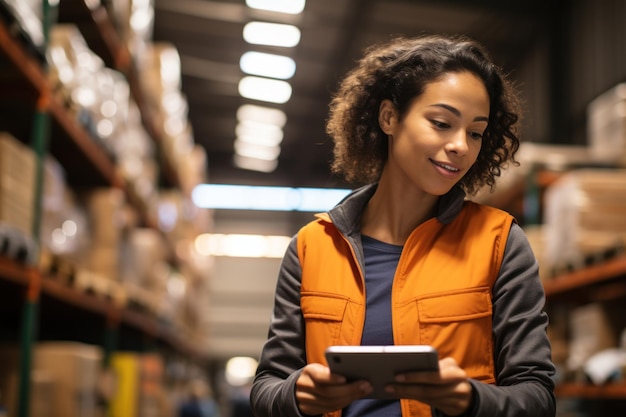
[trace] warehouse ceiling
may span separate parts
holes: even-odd
[[[182,67],[182,87],[189,106],[189,118],[196,142],[205,148],[208,156],[208,180],[212,183],[325,187],[340,186],[341,182],[328,172],[332,146],[324,131],[324,124],[331,95],[339,80],[354,63],[366,45],[387,39],[394,35],[416,35],[424,33],[460,33],[470,35],[486,45],[500,64],[508,70],[515,68],[543,30],[545,15],[536,12],[545,8],[546,2],[532,1],[519,2],[491,0],[308,0],[302,14],[296,16],[249,9],[243,0],[155,0],[154,40],[172,43],[179,51]],[[235,168],[233,160],[237,108],[246,103],[261,104],[239,97],[238,83],[245,74],[239,69],[239,60],[243,53],[251,50],[287,55],[294,59],[297,65],[295,74],[290,81],[293,91],[289,101],[281,105],[269,105],[285,111],[287,117],[278,165],[273,172],[265,173]],[[259,21],[294,24],[301,29],[301,42],[294,48],[263,47],[247,44],[242,37],[243,26],[250,21]]]

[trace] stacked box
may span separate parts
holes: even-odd
[[[604,350],[618,347],[618,334],[624,329],[623,306],[594,302],[574,308],[570,312],[569,328],[570,332],[569,345],[569,356],[567,361],[568,369],[578,375],[587,360],[593,355]]]
[[[193,239],[200,234],[210,232],[213,228],[214,211],[208,209],[204,209],[196,206],[188,195],[180,191],[180,190],[162,190],[159,195],[159,227],[171,242],[175,244],[186,239]]]
[[[41,0],[3,0],[4,7],[7,7],[13,18],[19,23],[19,27],[25,32],[31,42],[39,51],[43,51],[45,44],[44,28],[42,12],[43,9]]]
[[[187,98],[181,90],[181,60],[176,46],[167,42],[153,42],[148,44],[146,52],[138,63],[141,85],[146,93],[146,102],[153,111],[154,119],[162,134],[161,151],[166,159],[176,172],[180,172],[183,166],[191,164],[197,164],[195,159],[201,159],[202,155],[194,155],[194,139],[193,130],[188,120],[188,105]],[[188,184],[183,182],[184,191],[187,191]],[[187,181],[182,176],[180,180]],[[197,161],[202,164],[204,160]]]
[[[19,383],[18,378],[19,351],[17,346],[10,344],[6,344],[1,346],[0,347],[0,392],[2,395],[2,406],[7,410],[7,414],[12,416],[16,414],[16,402],[18,395],[18,387]],[[36,383],[31,385],[31,390],[35,391],[39,389]]]
[[[98,382],[101,371],[102,352],[100,347],[74,342],[41,342],[36,347],[34,357],[34,369],[40,372],[44,372],[51,376],[55,382],[57,395],[53,403],[56,411],[52,414],[58,416],[98,417]]]
[[[31,149],[6,132],[0,132],[0,222],[5,223],[14,227],[27,235],[31,235],[33,222],[34,210],[36,156]]]
[[[127,79],[120,71],[106,67],[101,58],[90,48],[77,25],[68,23],[54,25],[51,30],[48,55],[50,64],[49,78],[55,94],[93,137],[110,153],[114,153],[116,142],[123,134],[123,128],[128,119],[130,96],[130,89]]]
[[[544,258],[545,258],[546,247],[545,242],[545,234],[543,225],[529,225],[524,227],[524,231],[535,256],[537,259],[539,267],[539,274],[542,280],[546,279],[550,274],[547,263]]]
[[[626,240],[626,170],[608,169],[583,169],[568,172],[546,189],[544,203],[545,260],[551,268],[559,268],[567,265],[572,266],[585,265],[590,257],[598,257],[615,249],[623,247]]]
[[[146,53],[142,56],[139,66],[141,74],[141,82],[143,86],[151,105],[157,109],[161,109],[163,99],[168,93],[180,91],[182,84],[181,61],[177,48],[172,43],[166,42],[151,42],[148,46]]]
[[[587,106],[587,127],[588,141],[592,157],[596,159],[616,164],[622,166],[626,166],[626,83],[621,83],[597,97]]]
[[[123,254],[122,275],[123,282],[131,282],[136,284],[147,290],[154,291],[162,291],[165,285],[165,279],[162,269],[163,264],[166,263],[168,253],[166,248],[164,239],[160,232],[156,230],[148,228],[135,228],[128,231],[127,238],[125,242],[126,247]]]
[[[96,82],[98,78],[97,73],[104,69],[104,62],[89,47],[77,25],[66,23],[54,25],[50,31],[50,42],[48,54],[50,65],[49,78],[52,86],[59,97],[77,118],[92,114],[95,110],[99,100]]]
[[[101,372],[102,351],[100,347],[74,342],[40,342],[34,347],[32,371],[31,375],[30,412],[30,417],[100,417],[98,401],[98,385]],[[19,384],[19,351],[17,346],[4,346],[0,351],[0,388],[6,396],[7,409],[10,416],[17,415],[17,391]]]
[[[208,178],[206,174],[208,170],[208,160],[205,148],[200,145],[196,144],[188,153],[178,159],[177,164],[179,168],[179,175],[181,186],[181,188],[186,195],[191,195],[191,194],[196,186],[208,182]]]
[[[49,156],[44,160],[43,171],[44,169],[41,202],[42,206],[40,235],[42,245],[48,249],[53,253],[63,253],[73,250],[65,248],[66,242],[60,243],[53,239],[54,230],[59,229],[67,218],[68,213],[73,205],[71,191],[68,189],[65,176],[65,171],[58,161],[53,156]]]
[[[84,197],[84,202],[89,224],[91,242],[86,257],[82,266],[90,271],[104,276],[113,280],[119,280],[120,274],[120,253],[122,236],[125,226],[125,197],[121,189],[113,188],[102,188],[89,191]]]
[[[89,239],[87,227],[86,215],[80,206],[74,193],[67,185],[63,168],[56,159],[49,155],[44,160],[43,187],[41,201],[42,206],[41,210],[40,241],[43,248],[52,255],[58,256],[73,265],[78,261],[84,259],[86,243]]]
[[[173,411],[171,405],[167,402],[164,387],[164,363],[162,358],[156,354],[142,354],[140,361],[140,377],[139,406],[139,417],[164,417],[173,415]]]
[[[152,39],[154,22],[154,0],[108,0],[106,4],[110,14],[116,25],[122,41],[126,44],[132,56],[143,56],[147,43]]]

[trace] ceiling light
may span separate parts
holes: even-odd
[[[268,160],[253,158],[235,154],[233,158],[233,162],[236,167],[243,169],[267,173],[273,172],[277,168],[278,164],[278,159]]]
[[[294,47],[299,43],[301,34],[299,29],[292,25],[261,22],[249,22],[244,26],[243,35],[245,41],[251,44],[287,47]]]
[[[304,10],[305,4],[305,0],[246,0],[247,6],[252,8],[269,11],[291,14],[300,14]]]
[[[240,95],[246,98],[275,103],[285,103],[290,99],[292,91],[291,85],[284,81],[251,76],[246,76],[240,80],[238,88]]]
[[[238,139],[234,141],[235,152],[239,155],[257,159],[270,160],[276,160],[280,154],[280,146],[266,146],[258,144],[249,143]]]
[[[250,51],[243,53],[240,59],[240,67],[243,72],[248,74],[274,78],[281,79],[288,79],[294,76],[296,65],[294,60],[288,57],[279,55]]]
[[[245,143],[246,144],[263,146],[268,147],[275,147],[279,145],[282,138],[282,134],[280,139],[273,137],[264,136],[260,135],[238,135],[236,141]]]
[[[281,127],[284,127],[287,120],[285,113],[281,110],[267,107],[249,104],[246,104],[239,107],[237,111],[237,118],[239,122],[248,121],[266,123]]]
[[[264,136],[256,135],[251,135],[247,136],[243,135],[241,136],[237,136],[236,143],[242,142],[244,144],[263,146],[272,148],[280,145],[280,141],[273,137]]]
[[[228,383],[234,386],[242,386],[247,384],[253,379],[258,363],[255,358],[245,357],[236,357],[229,359],[226,365],[225,378]]]
[[[271,124],[251,121],[241,121],[236,128],[236,134],[238,139],[245,142],[268,146],[276,146],[280,144],[284,136],[282,128]]]

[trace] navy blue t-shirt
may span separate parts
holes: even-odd
[[[391,309],[391,290],[396,269],[403,247],[386,243],[367,236],[362,236],[365,266],[366,310],[365,321],[361,343],[363,345],[394,345],[392,328]],[[401,416],[400,400],[385,400],[363,399],[354,402],[343,410],[343,417],[352,417],[383,416],[390,417]]]

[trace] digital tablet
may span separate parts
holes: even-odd
[[[393,381],[395,375],[406,372],[417,371],[438,371],[438,353],[434,347],[426,345],[393,345],[389,346],[331,346],[326,349],[325,354],[328,365],[332,372],[344,376],[349,381],[364,379],[371,382],[374,389],[368,398],[396,398],[392,394],[385,392],[384,387]]]

